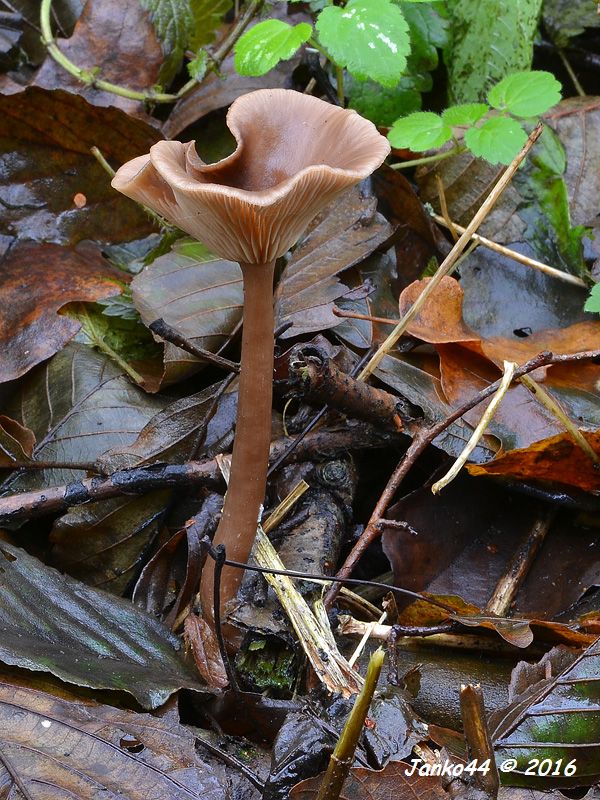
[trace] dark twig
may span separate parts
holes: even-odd
[[[381,535],[377,524],[384,516],[402,481],[419,457],[433,441],[438,436],[452,423],[461,417],[468,411],[495,393],[500,386],[501,378],[479,392],[451,413],[446,418],[418,431],[390,478],[375,507],[370,519],[361,536],[352,549],[338,573],[338,577],[348,577],[371,543]],[[515,370],[513,380],[517,380],[522,376],[541,367],[600,358],[600,350],[563,355],[556,355],[548,351],[540,353]],[[330,606],[337,596],[338,588],[334,585],[329,591],[325,599],[326,606]]]
[[[227,562],[225,545],[221,544],[214,548],[206,537],[202,542],[208,553],[215,563],[213,575],[213,604],[214,628],[221,656],[231,688],[235,692],[239,693],[240,690],[235,673],[230,660],[225,641],[222,628],[221,615],[221,579],[223,568]]]
[[[222,475],[217,461],[213,459],[205,461],[189,461],[183,464],[155,464],[120,470],[105,477],[86,478],[70,484],[10,495],[0,498],[0,526],[22,521],[46,514],[62,512],[71,507],[92,501],[103,500],[125,495],[142,495],[159,488],[192,485],[222,486]],[[320,430],[309,435],[293,454],[293,461],[299,461],[314,458],[321,460],[335,456],[350,450],[379,448],[396,440],[389,434],[383,434],[368,426],[362,425],[340,430]],[[273,443],[271,447],[271,458],[276,460],[286,451],[292,441],[288,436]]]
[[[297,436],[277,460],[273,462],[268,471],[268,477],[276,472],[289,457],[311,430],[315,428],[328,411],[328,406],[326,403],[317,413]],[[350,374],[354,378],[370,358],[373,352],[371,347],[364,355],[354,367]]]
[[[310,402],[325,402],[328,406],[344,413],[352,418],[366,420],[377,425],[401,432],[403,426],[398,411],[398,398],[384,390],[376,388],[341,371],[330,358],[313,345],[306,345],[299,348],[289,360],[289,379],[293,387],[297,387],[302,396]]]
[[[197,346],[180,334],[161,317],[153,322],[148,326],[150,330],[158,336],[167,341],[184,350],[199,359],[205,361],[230,372],[238,373],[240,369],[239,364]]]

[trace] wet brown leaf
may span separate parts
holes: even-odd
[[[133,90],[142,91],[152,88],[158,81],[159,72],[163,61],[163,53],[148,14],[139,2],[129,3],[118,0],[87,0],[70,38],[57,40],[58,47],[70,60],[83,70],[98,69],[98,76],[104,80]],[[84,96],[87,101],[99,106],[116,106],[131,114],[150,119],[144,111],[142,103],[94,88],[88,87],[69,73],[48,54],[31,84],[49,89],[61,88]]]
[[[410,765],[403,762],[390,762],[383,770],[377,771],[360,768],[352,768],[339,796],[340,800],[411,800],[447,800],[448,796],[442,787],[439,777],[413,775],[409,778],[405,773],[410,770]],[[315,800],[323,779],[323,775],[300,782],[292,790],[289,797],[293,800]]]
[[[357,186],[344,194],[315,218],[305,237],[294,251],[281,276],[275,295],[276,326],[290,321],[294,325],[283,334],[284,338],[335,327],[342,321],[332,313],[334,302],[350,290],[339,279],[339,273],[356,265],[384,244],[393,232],[391,225],[376,210],[376,200],[363,194]]]
[[[119,109],[98,107],[87,102],[83,97],[60,90],[51,91],[32,86],[24,91],[11,95],[0,95],[0,191],[2,195],[0,214],[0,233],[11,238],[17,237],[72,245],[84,239],[118,242],[140,238],[153,230],[153,224],[137,205],[111,188],[109,177],[89,151],[92,146],[98,146],[111,164],[117,166],[149,149],[159,138],[156,131],[144,122],[131,118]],[[79,193],[84,194],[88,202],[81,209],[76,206],[73,198]]]
[[[184,624],[184,636],[186,644],[190,649],[199,672],[208,686],[221,689],[228,685],[228,680],[216,639],[215,635],[207,622],[192,612],[186,618]]]
[[[111,797],[126,797],[130,800],[196,800],[200,797],[210,800],[230,800],[229,782],[221,767],[204,762],[196,748],[194,734],[171,716],[158,717],[121,709],[78,697],[63,688],[49,683],[37,685],[23,675],[1,675],[0,680],[0,791],[1,797],[59,800],[66,797],[99,800]]]
[[[9,381],[21,376],[34,366],[52,356],[76,334],[80,326],[76,320],[56,314],[58,310],[71,301],[80,300],[92,301],[121,293],[123,275],[104,258],[99,249],[89,244],[81,244],[74,248],[65,248],[50,244],[22,243],[10,249],[0,264],[0,304],[4,310],[0,320],[0,344],[3,354],[0,364],[0,382]]]
[[[502,475],[524,480],[539,480],[576,487],[585,491],[596,492],[600,491],[600,471],[592,462],[589,456],[576,444],[568,433],[562,433],[533,444],[526,448],[519,449],[500,455],[483,465],[468,465],[467,468],[472,475]],[[600,431],[592,432],[580,431],[592,448],[600,456]]]
[[[509,492],[491,481],[481,481],[462,475],[435,497],[427,486],[411,492],[389,509],[388,517],[408,523],[414,531],[393,529],[383,530],[382,545],[394,571],[396,585],[416,591],[428,591],[435,594],[457,595],[481,609],[486,606],[496,585],[533,527],[538,516],[544,513],[542,505],[532,502],[530,497]],[[511,609],[514,615],[532,619],[550,619],[569,610],[590,587],[600,584],[600,562],[589,554],[595,552],[597,530],[578,524],[572,511],[565,509],[549,529],[543,545],[522,582]]]

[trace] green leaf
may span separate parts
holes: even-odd
[[[165,61],[161,69],[160,78],[163,85],[168,85],[180,67],[185,49],[188,44],[192,31],[193,20],[188,1],[184,0],[140,0],[142,7],[149,12],[150,19],[154,27],[157,37],[161,44],[165,57]]]
[[[550,779],[552,787],[589,786],[597,782],[600,775],[600,708],[599,703],[600,639],[598,639],[575,660],[572,651],[555,648],[545,655],[539,664],[520,663],[513,672],[511,687],[516,687],[519,693],[511,697],[512,705],[491,715],[490,726],[496,759],[499,765],[507,759],[516,760],[515,768],[504,779],[511,785],[548,787]],[[533,758],[541,765],[547,759],[557,766],[549,780],[542,771],[527,770]]]
[[[203,79],[207,72],[209,61],[207,50],[200,49],[194,58],[188,63],[187,68],[189,76],[199,82]]]
[[[424,71],[432,71],[437,67],[439,60],[438,48],[444,48],[448,43],[448,22],[440,14],[437,9],[429,5],[410,2],[406,0],[394,0],[402,12],[408,24],[411,50],[407,62],[407,72],[412,73]]]
[[[292,26],[278,19],[271,19],[259,23],[244,34],[238,41],[235,47],[235,68],[239,74],[250,76],[259,76],[268,72],[280,61],[289,59],[295,54],[299,47],[309,39],[312,34],[312,27],[307,23],[302,23]]]
[[[451,127],[438,115],[432,112],[416,112],[395,122],[388,135],[389,140],[393,147],[400,148],[406,148],[416,151],[422,151],[433,148],[439,148],[451,138],[452,134]]]
[[[479,128],[471,128],[465,132],[465,142],[468,148],[477,156],[485,159],[493,164],[509,164],[523,146],[527,138],[527,134],[518,122],[508,117],[495,117],[488,120]]]
[[[510,2],[503,0],[455,0],[447,5],[451,21],[452,41],[444,56],[449,76],[449,96],[452,103],[472,102],[485,100],[487,92],[493,85],[508,74],[530,68],[533,55],[533,41],[536,34],[542,0],[517,0]]]
[[[566,47],[571,39],[584,32],[586,28],[600,28],[600,15],[597,11],[597,5],[589,0],[544,0],[542,13],[543,17],[544,27],[554,44],[561,48]]]
[[[319,15],[316,25],[320,41],[337,64],[346,67],[356,78],[373,80],[384,86],[392,88],[398,83],[405,69],[410,46],[407,23],[400,9],[388,0],[352,0],[344,8],[329,5]]]
[[[591,293],[585,304],[584,310],[588,312],[592,312],[600,313],[600,284],[596,284],[592,289]]]
[[[225,15],[233,5],[231,0],[189,0],[189,6],[193,17],[191,35],[187,45],[196,52],[202,46],[210,43],[214,40],[216,31],[222,22]]]
[[[561,98],[561,85],[551,73],[543,71],[526,71],[507,76],[491,89],[488,95],[488,101],[495,109],[506,110],[513,115],[521,117],[532,117],[540,115],[559,102]]]
[[[421,107],[421,93],[429,90],[431,83],[429,73],[404,76],[394,89],[383,87],[371,81],[359,81],[351,78],[348,90],[348,106],[377,125],[384,126],[391,126],[397,118],[419,111]]]
[[[452,127],[465,126],[472,126],[490,110],[488,105],[481,103],[469,103],[450,107],[441,113],[443,120]]]

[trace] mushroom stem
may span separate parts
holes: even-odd
[[[213,545],[225,544],[228,559],[244,562],[248,559],[254,542],[260,510],[265,496],[271,432],[274,339],[273,283],[275,261],[267,264],[241,264],[244,289],[244,306],[241,359],[236,430],[231,463],[229,486],[226,495],[221,519],[214,537]],[[209,559],[204,567],[201,584],[201,595],[203,614],[207,620],[213,622],[214,563]],[[221,608],[224,613],[226,605],[235,596],[243,575],[242,570],[224,566],[221,578]]]

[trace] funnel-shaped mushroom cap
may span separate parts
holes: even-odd
[[[316,98],[289,90],[275,89],[252,92],[237,99],[228,112],[227,123],[238,144],[233,154],[209,166],[198,157],[193,142],[161,141],[152,147],[149,155],[136,158],[120,167],[112,182],[113,188],[159,212],[170,222],[203,242],[219,257],[247,263],[266,263],[284,254],[298,239],[312,218],[339,193],[366,177],[382,163],[390,149],[387,140],[379,134],[374,125],[353,111],[341,109]]]

